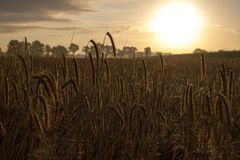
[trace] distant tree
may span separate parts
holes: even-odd
[[[68,54],[68,50],[63,46],[61,45],[57,45],[59,46],[55,46],[52,48],[52,52],[53,56],[60,56],[64,54],[65,55],[67,55]]]
[[[74,55],[78,49],[79,51],[79,46],[73,43],[72,44],[71,42],[70,47],[68,47],[69,51],[73,53]]]
[[[197,48],[192,52],[195,54],[202,54],[207,53],[207,51],[203,49],[199,48]]]
[[[216,52],[220,53],[226,53],[228,51],[221,49],[218,51]]]
[[[103,56],[108,57],[109,55],[113,55],[114,53],[113,54],[113,50],[112,46],[108,45],[104,45],[100,43],[98,43],[96,44],[98,49],[99,53],[105,55]],[[90,54],[91,52],[92,56],[96,56],[96,51],[94,47],[95,46],[85,46],[82,48],[82,52],[86,54],[87,56],[89,52]],[[121,50],[117,50],[117,53],[121,53],[119,51]]]
[[[10,54],[17,55],[15,54],[20,54],[22,44],[20,44],[22,43],[17,40],[10,40],[7,46],[8,48],[7,49],[7,53]]]
[[[47,56],[51,56],[50,55],[51,50],[52,50],[50,45],[46,44],[48,45],[45,45],[45,51]]]
[[[104,45],[100,44],[102,43],[97,43],[97,47],[100,54],[100,51],[102,53],[104,49]],[[93,45],[92,47],[91,45],[90,49],[90,53],[94,56],[96,56],[96,50]]]
[[[104,46],[104,48],[102,50],[102,51],[105,55],[105,57],[109,57],[107,56],[112,55],[115,53],[113,53],[113,49],[112,46],[108,45]]]
[[[121,49],[117,49],[117,57],[123,58],[124,57],[124,53]]]
[[[92,56],[96,56],[96,51],[94,47],[95,46],[89,46],[91,47],[87,46],[84,46],[82,50],[87,56],[89,52],[90,53],[91,53]],[[104,50],[104,46],[102,44],[98,43],[96,44],[97,46],[97,48],[99,52]]]
[[[88,46],[84,46],[82,49],[82,52],[86,54],[87,56],[89,51],[90,50]]]
[[[146,47],[145,49],[144,47],[144,51],[146,55],[147,58],[150,54],[151,55],[152,52],[150,47]]]
[[[31,47],[30,46],[30,51],[31,55],[36,56],[42,56],[44,52],[44,47],[45,45],[38,40],[34,41],[33,40]]]
[[[31,45],[31,43],[27,42],[27,47],[26,49],[26,45],[24,41],[12,40],[10,40],[7,46],[7,52],[5,53],[15,55],[19,54],[22,55],[27,54],[27,52],[29,49]]]
[[[129,47],[131,46],[124,46],[122,50],[124,55],[128,55],[126,56],[133,58],[135,56],[137,49],[137,48],[133,46]]]

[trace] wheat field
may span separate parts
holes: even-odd
[[[17,159],[22,160],[28,159],[91,160],[186,160],[194,159],[205,160],[221,160],[240,159],[240,69],[240,58],[239,54],[227,55],[211,55],[205,54],[160,56],[152,58],[120,59],[106,59],[97,54],[96,58],[90,54],[89,58],[82,59],[62,57],[63,58],[44,58],[18,55],[10,57],[0,57],[0,154],[1,160]]]

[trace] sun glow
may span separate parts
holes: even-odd
[[[165,5],[160,8],[153,18],[150,23],[150,30],[156,34],[159,38],[161,42],[168,46],[175,47],[181,47],[192,44],[197,38],[203,25],[203,22],[201,17],[199,13],[196,8],[192,5],[188,3],[180,2],[173,2],[175,3],[170,3]]]

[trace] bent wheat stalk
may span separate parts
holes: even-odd
[[[112,36],[108,31],[105,35],[103,42],[103,46],[104,44],[107,36],[108,37],[109,37],[110,40],[112,45],[113,53],[114,57],[116,57],[116,50],[115,43]]]

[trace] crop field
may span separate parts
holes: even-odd
[[[193,54],[189,55],[176,55],[129,59],[109,59],[100,57],[72,58],[68,57],[51,58],[24,56],[17,55],[10,57],[0,57],[0,160],[7,160],[16,159],[23,160],[30,159],[49,160],[172,160],[232,160],[240,159],[240,56],[236,54]]]

